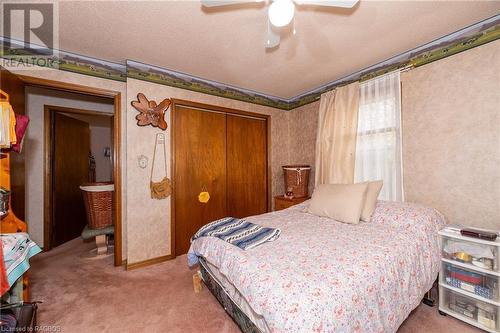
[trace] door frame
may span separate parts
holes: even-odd
[[[15,74],[28,86],[34,86],[63,91],[99,97],[106,97],[114,100],[113,144],[113,175],[115,190],[115,200],[114,204],[115,218],[115,231],[114,266],[120,266],[123,264],[122,251],[122,174],[121,168],[122,166],[122,147],[121,143],[122,131],[121,121],[122,117],[121,96],[121,92],[69,83],[34,77]],[[47,177],[47,165],[45,162],[44,179],[44,188],[46,188],[50,178]],[[46,225],[47,215],[46,210],[47,202],[45,201],[44,206],[44,226]],[[44,236],[44,244],[45,242],[45,234]],[[46,200],[46,195],[43,200]]]
[[[79,109],[50,105],[44,105],[44,112],[43,116],[44,122],[44,204],[44,227],[43,231],[44,235],[44,252],[52,249],[53,222],[54,215],[53,206],[53,186],[54,180],[53,176],[54,140],[55,113],[60,113],[73,114],[92,115],[112,118],[115,115],[91,110]],[[112,224],[116,224],[114,220]]]
[[[266,174],[267,180],[267,189],[266,193],[267,209],[268,212],[272,210],[272,186],[271,153],[271,116],[269,115],[256,113],[207,104],[180,99],[172,98],[171,111],[170,117],[171,131],[170,157],[171,159],[171,181],[173,190],[171,196],[171,228],[170,232],[171,236],[171,257],[176,258],[175,247],[176,230],[175,225],[175,166],[175,154],[176,150],[175,137],[176,130],[174,125],[176,112],[178,112],[177,107],[187,107],[200,110],[202,112],[212,112],[260,119],[266,121],[266,142],[267,164]]]

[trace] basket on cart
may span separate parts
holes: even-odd
[[[87,183],[80,186],[83,196],[87,214],[88,224],[90,229],[101,229],[113,225],[113,205],[114,183],[102,182],[100,183]]]
[[[298,198],[308,197],[308,190],[309,178],[311,167],[308,165],[286,165],[282,166],[284,174],[285,193],[292,192],[293,197]]]

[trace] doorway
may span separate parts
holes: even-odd
[[[89,97],[106,98],[112,101],[112,107],[114,111],[113,126],[113,142],[111,152],[111,157],[113,164],[112,170],[115,190],[115,199],[113,204],[115,245],[114,250],[114,266],[122,266],[122,216],[121,155],[121,138],[122,134],[121,117],[121,93],[117,91],[74,84],[12,73],[0,66],[0,85],[11,97],[11,102],[17,113],[24,114],[28,105],[25,91],[29,88],[43,88],[55,91],[71,93]],[[48,166],[43,164],[44,144],[33,144],[29,141],[24,145],[38,150],[42,156],[40,165],[36,165],[34,170],[28,170],[30,165],[25,162],[25,154],[19,154],[18,159],[10,162],[12,169],[12,187],[13,194],[11,198],[13,208],[19,212],[18,216],[23,216],[25,209],[24,197],[29,198],[33,189],[42,192],[41,207],[34,215],[37,219],[41,219],[41,227],[49,219],[44,190],[49,182],[47,175]],[[27,188],[25,179],[33,172],[42,172],[41,181],[35,187]],[[38,127],[31,126],[31,130],[38,130],[43,127],[43,123]],[[45,134],[39,134],[43,142]],[[43,116],[43,108],[38,112]],[[28,232],[36,231],[29,227]],[[43,239],[39,244],[44,244]],[[42,234],[44,230],[39,230]],[[29,219],[30,223],[34,220]]]
[[[113,183],[113,164],[111,159],[113,143],[113,114],[56,106],[45,105],[44,109],[45,145],[45,164],[48,168],[48,187],[45,194],[48,218],[44,224],[44,248],[48,250],[80,236],[87,222],[85,207],[79,187],[87,183]]]

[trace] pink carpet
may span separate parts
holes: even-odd
[[[93,243],[84,243],[78,238],[49,252],[38,255],[32,261],[33,265],[30,271],[32,300],[39,300],[45,302],[39,306],[39,325],[52,326],[62,332],[78,333],[103,332],[195,332],[236,333],[241,332],[236,325],[206,288],[199,294],[194,293],[192,287],[192,276],[195,270],[189,270],[186,263],[186,256],[181,256],[171,261],[131,271],[113,267],[111,257],[97,260],[91,260],[83,258],[87,251],[93,247]],[[425,305],[420,305],[401,326],[398,333],[423,332],[428,333],[483,332],[451,317],[439,316],[436,307],[431,308]]]

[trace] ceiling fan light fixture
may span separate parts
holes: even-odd
[[[295,4],[290,0],[276,0],[269,6],[268,13],[269,19],[272,25],[279,27],[283,27],[289,24],[292,20],[294,16]]]

